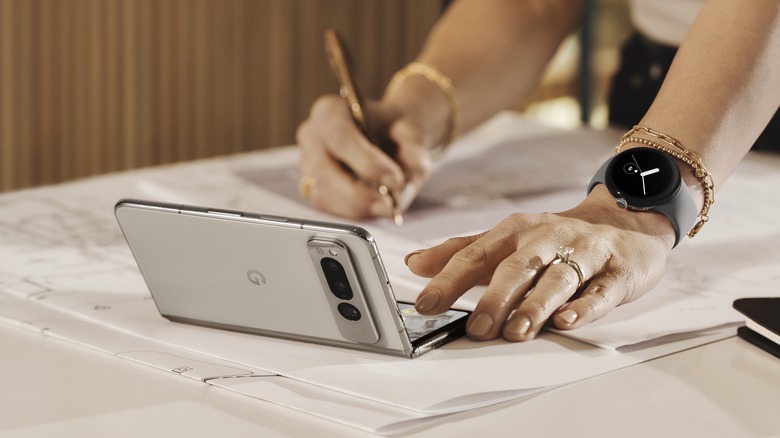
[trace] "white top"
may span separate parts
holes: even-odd
[[[656,42],[672,46],[679,46],[702,7],[705,0],[631,0],[631,18],[634,25],[643,35]]]

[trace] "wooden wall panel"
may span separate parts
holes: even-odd
[[[340,29],[354,52],[357,74],[368,96],[378,96],[391,73],[413,58],[440,12],[440,0],[0,0],[0,191],[62,181],[105,172],[293,143],[295,129],[318,94],[336,91],[322,49],[322,31],[329,26]]]

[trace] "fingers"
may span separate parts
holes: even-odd
[[[389,215],[390,209],[387,200],[377,194],[376,186],[384,185],[397,194],[403,191],[405,184],[404,173],[399,164],[366,139],[353,122],[343,100],[336,96],[326,96],[319,99],[313,106],[309,117],[299,128],[296,135],[301,151],[299,167],[303,175],[317,182],[309,189],[307,198],[314,206],[323,210],[349,217],[363,217],[371,215]]]
[[[430,278],[439,273],[456,253],[469,245],[485,234],[471,236],[450,238],[441,244],[426,250],[420,250],[407,255],[405,261],[410,270],[417,275]]]
[[[511,235],[501,232],[498,227],[489,233],[465,238],[450,239],[438,247],[410,258],[408,262],[420,272],[431,273],[438,271],[420,295],[416,303],[417,311],[423,314],[437,314],[446,310],[464,293],[492,274],[498,264],[514,251],[514,242]],[[438,269],[443,264],[442,268]]]
[[[420,294],[415,305],[418,312],[429,315],[444,312],[462,295],[489,275],[498,263],[511,253],[513,247],[503,244],[493,236],[486,236],[482,235],[461,239],[451,239],[423,256],[419,255],[408,260],[420,270],[435,271],[442,261],[447,260],[446,264],[431,280],[428,285]],[[430,264],[425,267],[426,257]],[[416,260],[419,256],[420,262]]]
[[[554,252],[547,249],[545,245],[536,244],[526,247],[524,251],[519,251],[503,261],[497,268],[489,285],[475,309],[467,325],[467,332],[470,338],[477,340],[488,340],[497,337],[501,332],[512,311],[534,286],[541,286],[536,282],[537,277],[544,288],[544,281],[552,281],[555,276],[539,277],[547,265],[546,261],[553,257]],[[545,308],[550,299],[549,295],[538,300]],[[567,298],[563,297],[563,303]]]
[[[616,278],[607,278],[603,277],[590,283],[579,298],[572,301],[558,310],[554,317],[553,323],[557,329],[571,329],[585,325],[601,318],[619,305],[625,303],[630,286]]]
[[[545,267],[533,289],[518,306],[507,322],[503,330],[504,338],[511,341],[522,341],[532,339],[536,336],[549,318],[575,294],[580,284],[579,275],[574,267],[566,263],[550,264]],[[573,254],[586,255],[575,250]],[[563,317],[569,317],[567,312]],[[583,271],[583,278],[587,275]]]
[[[305,141],[301,143],[319,143],[331,157],[343,164],[363,180],[373,182],[377,185],[384,185],[397,190],[403,189],[403,172],[395,161],[375,145],[371,144],[362,134],[352,120],[344,101],[336,96],[327,96],[317,100],[312,108],[311,119],[315,121],[315,131],[311,142]],[[302,140],[310,140],[305,127],[300,136]],[[321,133],[325,135],[316,135]]]
[[[308,188],[303,195],[313,207],[346,217],[355,218],[360,218],[368,216],[384,216],[389,214],[390,207],[385,198],[381,196],[379,192],[364,184],[356,183],[355,178],[343,170],[342,166],[331,157],[321,151],[312,152],[311,157],[319,155],[320,166],[314,171],[304,173],[307,182]]]
[[[480,301],[477,310],[481,308],[484,312],[475,311],[475,315],[479,313],[485,313],[494,321],[502,316],[506,317],[508,306],[512,305],[526,292],[542,265],[541,260],[531,248],[529,257],[525,257],[525,253],[516,253],[518,246],[518,227],[522,228],[523,215],[513,215],[503,221],[487,233],[463,238],[453,238],[434,248],[411,255],[406,261],[411,270],[418,275],[433,277],[417,299],[416,308],[421,314],[438,314],[449,308],[463,293],[492,276],[488,289]],[[487,321],[484,317],[478,320],[473,314],[466,332],[471,333],[470,327],[480,332],[477,337],[485,336],[479,328],[483,327]],[[510,277],[509,272],[515,273]]]

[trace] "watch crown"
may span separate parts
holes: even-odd
[[[623,198],[617,198],[616,201],[617,206],[622,209],[626,209],[628,206],[627,201]]]

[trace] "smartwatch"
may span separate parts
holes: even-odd
[[[639,211],[653,210],[663,214],[671,220],[675,233],[675,247],[694,225],[698,216],[698,210],[692,195],[683,181],[677,165],[669,155],[656,149],[643,147],[625,150],[605,162],[597,172],[588,185],[588,194],[599,183],[603,183],[621,208]]]

